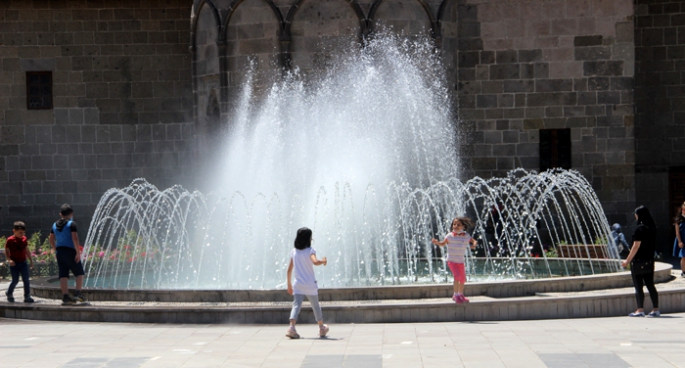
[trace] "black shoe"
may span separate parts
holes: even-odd
[[[6,298],[7,296],[7,301],[10,302],[15,302],[15,300],[13,296],[7,292],[5,292]]]
[[[87,301],[87,300],[83,294],[79,292],[74,296],[74,298],[77,303],[86,303]]]
[[[65,306],[72,305],[76,304],[76,299],[75,299],[68,294],[64,294],[63,297],[62,305]]]
[[[26,296],[24,299],[24,303],[33,303],[36,301],[30,296]]]

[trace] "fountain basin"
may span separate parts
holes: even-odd
[[[581,276],[556,277],[543,279],[501,280],[486,282],[467,282],[465,293],[474,296],[478,295],[496,298],[505,298],[531,296],[537,293],[586,291],[619,288],[632,286],[632,279],[629,271]],[[92,301],[147,302],[211,303],[252,302],[268,302],[291,301],[292,297],[282,289],[270,290],[153,290],[131,289],[84,289],[88,299]],[[356,300],[360,301],[401,299],[447,298],[452,295],[452,282],[437,284],[376,286],[364,287],[326,288],[319,289],[319,300],[324,301],[343,301]],[[50,277],[35,280],[32,284],[32,293],[39,297],[51,299],[60,299],[61,295],[57,278]],[[655,283],[667,282],[671,277],[671,265],[657,262],[655,266]]]

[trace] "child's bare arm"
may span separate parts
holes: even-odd
[[[470,244],[471,249],[475,249],[477,245],[477,241],[475,239],[471,238],[469,242]]]
[[[26,256],[30,263],[31,267],[33,267],[33,260],[31,254],[31,252],[27,247],[26,252]]]
[[[49,238],[49,242],[52,249],[53,253],[55,252],[56,248],[55,236],[54,233],[50,233]]]
[[[447,239],[446,239],[441,242],[434,238],[432,240],[433,245],[434,244],[442,247],[447,245],[448,242]]]
[[[311,254],[310,258],[315,266],[322,265],[327,265],[327,259],[328,258],[324,257],[320,260],[318,260],[315,254]]]
[[[291,281],[293,268],[293,262],[291,258],[288,268],[287,273],[287,289],[289,294],[292,295],[293,295],[293,290]]]
[[[5,255],[7,262],[10,266],[14,266],[14,262],[11,260],[10,255],[10,251],[6,244],[5,246]]]

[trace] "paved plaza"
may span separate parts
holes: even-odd
[[[0,319],[0,367],[126,368],[131,367],[353,367],[361,368],[390,367],[627,367],[685,367],[685,313],[675,313],[656,318],[632,318],[628,317],[468,323],[358,324],[334,324],[327,339],[316,338],[317,326],[304,324],[297,329],[304,339],[290,341],[284,335],[287,325],[195,325],[50,322]]]

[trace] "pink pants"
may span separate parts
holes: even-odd
[[[465,284],[466,280],[465,268],[463,263],[459,263],[451,262],[448,261],[447,264],[453,274],[454,278],[454,280],[459,282],[463,284]]]

